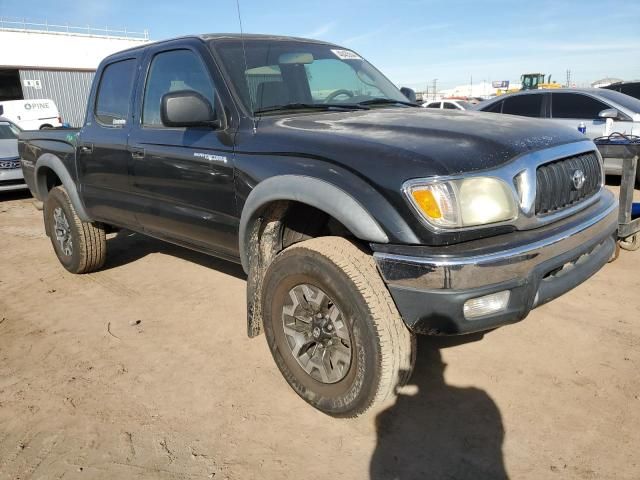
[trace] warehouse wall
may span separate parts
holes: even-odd
[[[30,70],[20,70],[20,77],[24,98],[28,100],[43,98],[52,99],[56,104],[64,122],[68,123],[73,127],[81,127],[84,121],[88,97],[95,72],[83,71]]]

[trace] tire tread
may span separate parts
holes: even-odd
[[[68,220],[75,228],[79,238],[78,252],[79,258],[78,266],[73,271],[73,273],[81,274],[93,272],[103,267],[106,260],[106,231],[103,224],[97,222],[91,223],[82,221],[78,216],[72,203],[69,198],[65,188],[62,186],[57,186],[50,191],[47,199],[57,200],[60,204],[65,204],[71,212],[72,216]]]
[[[406,383],[411,375],[415,363],[416,341],[415,336],[405,325],[386,286],[381,277],[372,256],[359,248],[346,238],[340,237],[318,237],[295,244],[286,249],[283,253],[297,249],[306,249],[321,254],[347,275],[365,301],[370,311],[370,318],[377,333],[379,346],[381,352],[379,366],[380,376],[375,394],[369,403],[345,416],[354,417],[361,415],[371,408],[379,405],[394,395],[397,387]]]

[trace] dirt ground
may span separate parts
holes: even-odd
[[[328,479],[639,479],[640,471],[640,252],[625,252],[584,285],[532,313],[525,321],[478,337],[449,339],[420,338],[418,364],[410,386],[404,388],[395,402],[358,420],[335,420],[312,409],[289,388],[272,361],[264,337],[251,340],[245,336],[245,280],[240,267],[130,233],[121,233],[109,240],[109,262],[102,272],[74,277],[60,266],[43,231],[41,216],[26,194],[3,194],[0,203],[0,479]]]

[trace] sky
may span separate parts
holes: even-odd
[[[266,33],[309,37],[333,42],[354,50],[374,64],[396,84],[422,91],[437,78],[438,89],[474,82],[501,80],[519,81],[521,73],[536,72],[552,74],[554,80],[565,83],[567,69],[571,70],[572,82],[581,87],[603,77],[617,77],[625,80],[640,79],[640,0],[525,0],[521,1],[337,0],[239,0],[245,33]],[[148,30],[153,41],[191,33],[239,32],[236,0],[154,0],[0,0],[0,17],[85,25],[133,30]]]

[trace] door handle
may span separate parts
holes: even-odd
[[[89,154],[93,153],[93,145],[91,144],[85,144],[80,146],[80,152],[84,154]]]
[[[143,149],[131,149],[131,155],[133,159],[143,159],[145,156],[145,150]]]

